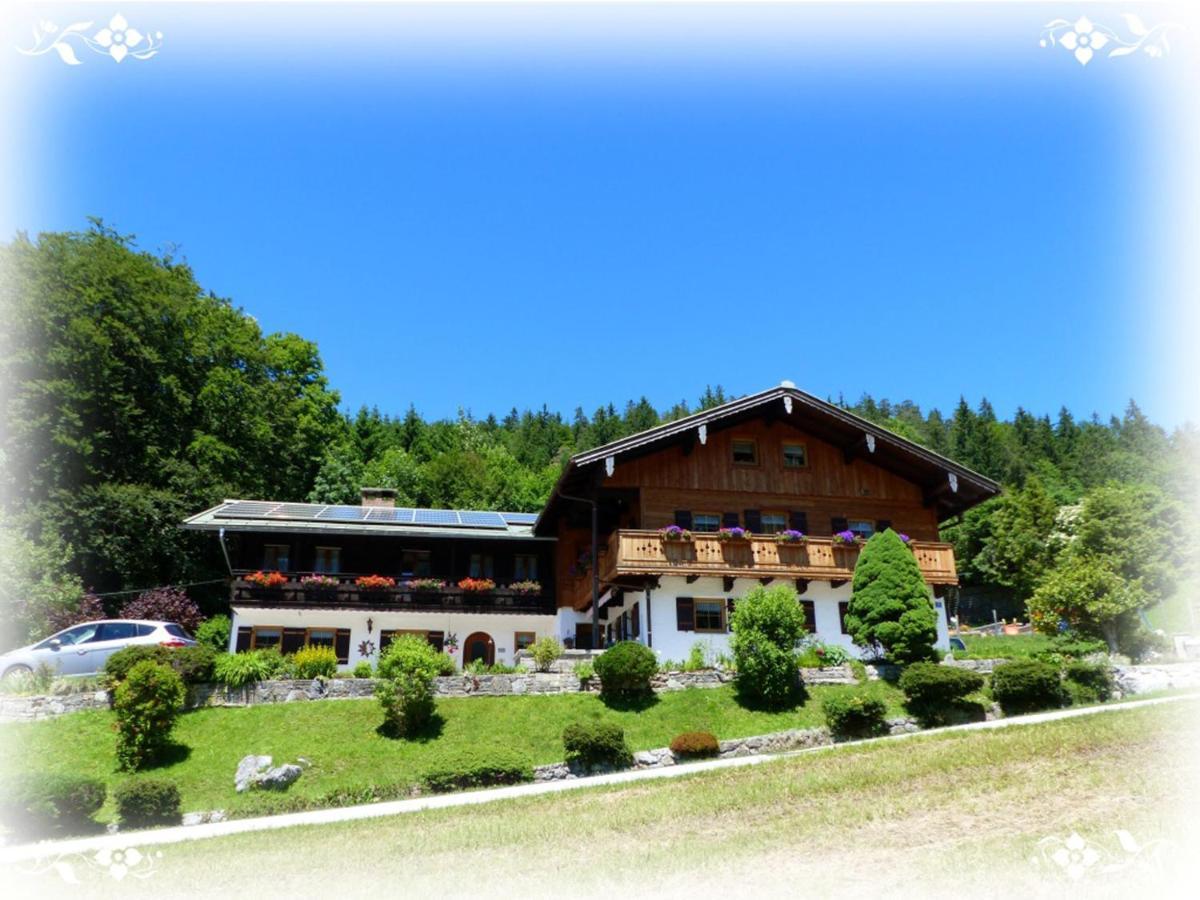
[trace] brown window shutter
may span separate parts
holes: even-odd
[[[694,631],[694,605],[693,598],[689,597],[676,597],[677,627],[677,631]]]
[[[746,529],[753,533],[762,533],[762,520],[761,511],[756,509],[744,510],[744,520]]]
[[[394,630],[381,630],[379,633],[379,648],[381,656],[392,641],[395,633]]]
[[[640,609],[638,603],[634,603],[631,613],[631,621],[632,637],[636,639],[640,636]]]
[[[805,628],[808,633],[812,634],[816,633],[815,608],[815,603],[812,601],[801,601],[805,622]]]
[[[306,642],[306,633],[305,629],[294,629],[284,628],[282,635],[280,650],[285,655],[295,652],[303,647]]]
[[[735,608],[736,598],[730,597],[726,599],[726,617],[725,621],[726,631],[730,631],[732,619]]]
[[[807,534],[808,532],[808,522],[806,512],[793,510],[789,514],[789,525],[791,529]]]
[[[737,512],[722,512],[722,527],[727,528],[739,527],[739,516]]]
[[[247,626],[242,626],[237,629],[237,634],[235,648],[235,652],[245,652],[251,649],[252,628]]]
[[[334,647],[340,665],[348,664],[349,657],[351,633],[350,629],[337,629],[335,636],[335,642]]]
[[[427,640],[440,652],[442,652],[444,648],[444,632],[440,631],[430,631],[427,635]]]
[[[831,520],[831,533],[837,533],[848,529],[848,520],[844,517],[833,517]]]
[[[845,621],[848,613],[848,601],[840,601],[838,604],[838,608],[840,628],[841,633],[847,634]]]
[[[690,510],[676,510],[674,515],[675,517],[675,524],[679,527],[685,529],[691,529],[693,522],[692,514]]]
[[[891,520],[881,520],[876,521],[875,528],[876,533],[881,533],[893,527]]]

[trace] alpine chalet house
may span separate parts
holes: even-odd
[[[648,644],[664,659],[683,659],[698,641],[715,653],[728,650],[730,610],[738,597],[757,584],[785,583],[796,587],[811,633],[858,653],[842,626],[861,540],[888,527],[905,536],[928,585],[938,617],[939,647],[949,647],[944,595],[958,581],[952,547],[938,540],[938,524],[998,493],[997,483],[786,383],[573,456],[540,514],[396,508],[390,491],[365,489],[361,507],[231,500],[186,520],[185,527],[217,532],[232,572],[233,650],[275,645],[287,653],[308,643],[333,645],[343,666],[372,660],[395,634],[419,633],[463,662],[511,662],[516,651],[547,634],[581,650],[628,638]]]

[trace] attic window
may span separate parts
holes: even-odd
[[[784,443],[782,447],[783,455],[783,464],[785,468],[804,468],[807,464],[807,459],[806,446],[801,443]]]
[[[757,464],[757,449],[756,442],[751,439],[734,439],[732,442],[732,454],[734,463],[742,465],[753,465]]]

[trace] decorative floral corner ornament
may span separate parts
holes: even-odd
[[[1175,846],[1169,841],[1159,839],[1141,845],[1128,831],[1117,830],[1112,833],[1116,838],[1117,847],[1111,849],[1103,844],[1087,840],[1074,831],[1067,838],[1047,837],[1038,842],[1037,851],[1030,861],[1033,866],[1050,874],[1076,881],[1086,877],[1103,876],[1130,869],[1146,873],[1162,873],[1168,868],[1169,852]]]
[[[163,855],[161,851],[143,851],[131,846],[103,848],[93,854],[75,853],[35,858],[30,867],[23,867],[26,874],[55,874],[68,885],[83,885],[81,877],[96,872],[121,883],[128,875],[138,879],[145,879],[155,874]]]
[[[1166,38],[1168,30],[1177,26],[1165,23],[1148,29],[1139,16],[1129,13],[1121,16],[1132,37],[1128,41],[1107,25],[1094,23],[1084,15],[1073,23],[1065,19],[1056,19],[1046,24],[1042,31],[1040,47],[1062,47],[1073,55],[1080,65],[1085,66],[1098,54],[1111,58],[1127,56],[1140,50],[1150,57],[1157,58],[1168,56],[1170,48]],[[1107,53],[1100,52],[1111,45]]]
[[[129,25],[127,20],[118,12],[111,19],[106,26],[89,35],[95,22],[77,22],[60,29],[55,23],[43,19],[33,30],[34,46],[29,49],[17,48],[22,54],[34,56],[46,54],[53,49],[65,64],[74,66],[83,64],[74,51],[77,44],[86,47],[96,53],[106,55],[118,64],[128,57],[143,60],[151,58],[159,52],[163,36],[161,31],[145,34]]]

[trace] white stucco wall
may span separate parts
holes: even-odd
[[[621,607],[609,606],[609,619],[601,622],[602,627],[616,620],[623,612],[632,610],[634,603],[638,604],[641,621],[639,641],[647,644],[647,632],[651,634],[651,645],[660,659],[685,660],[695,643],[705,644],[711,654],[729,653],[729,632],[719,634],[677,630],[676,598],[715,599],[738,598],[760,583],[754,578],[735,578],[732,591],[725,591],[722,577],[701,578],[690,584],[682,577],[669,576],[661,578],[659,586],[651,591],[649,629],[644,591],[626,591]],[[816,637],[828,644],[840,645],[855,656],[861,655],[861,648],[856,647],[849,636],[841,632],[837,604],[850,600],[851,588],[849,582],[835,589],[829,582],[813,581],[800,599],[814,603],[817,630]],[[930,593],[937,615],[938,649],[949,650],[949,635],[944,602],[933,597],[931,588]]]
[[[472,613],[404,612],[385,610],[289,609],[246,608],[234,606],[231,644],[236,642],[237,627],[274,626],[297,628],[347,628],[351,630],[349,661],[342,669],[349,669],[365,658],[374,665],[378,660],[380,632],[384,630],[409,630],[442,631],[448,637],[452,634],[457,636],[460,646],[454,657],[461,666],[462,646],[468,636],[475,632],[486,632],[495,643],[495,659],[496,663],[513,664],[515,632],[533,632],[538,637],[558,635],[556,616]],[[374,646],[375,654],[365,656],[359,652],[362,641],[368,641]],[[368,632],[367,619],[372,619],[372,630]]]

